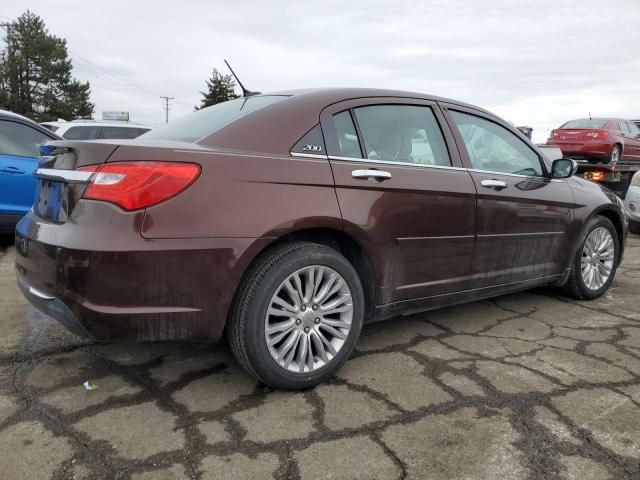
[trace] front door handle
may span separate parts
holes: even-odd
[[[491,179],[486,179],[481,181],[481,185],[486,188],[492,188],[496,190],[500,190],[508,187],[507,182]]]
[[[19,174],[23,174],[26,172],[25,171],[16,167],[12,166],[10,166],[6,167],[0,168],[0,172],[6,173]]]
[[[364,169],[362,170],[352,170],[352,178],[357,179],[372,180],[380,182],[393,178],[390,172],[378,170],[370,169]]]

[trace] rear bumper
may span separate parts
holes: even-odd
[[[28,301],[38,309],[59,322],[73,333],[79,336],[87,338],[92,338],[92,336],[69,308],[60,300],[50,295],[43,293],[29,285],[25,279],[17,272],[17,282],[23,294]]]
[[[222,335],[230,303],[244,268],[270,240],[237,238],[174,239],[146,240],[136,230],[136,214],[119,214],[119,222],[130,220],[129,228],[114,229],[114,224],[107,222],[93,223],[80,228],[81,223],[52,224],[41,220],[30,213],[18,224],[16,231],[16,269],[20,286],[26,298],[37,308],[57,320],[74,333],[101,340],[130,339],[141,341],[188,340],[215,341]],[[98,215],[97,209],[117,208],[97,201],[83,208],[90,215]],[[108,212],[103,211],[99,217],[108,218]]]
[[[599,142],[567,143],[566,143],[549,140],[548,144],[556,146],[561,149],[564,156],[582,159],[589,159],[591,158],[605,160],[609,155],[613,146]]]

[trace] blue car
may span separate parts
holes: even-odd
[[[22,216],[26,214],[32,206],[36,188],[36,181],[32,174],[37,167],[39,159],[39,148],[41,144],[50,140],[57,140],[61,138],[44,127],[24,117],[4,110],[0,110],[0,233],[11,233]]]

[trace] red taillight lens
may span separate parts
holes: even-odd
[[[589,132],[585,134],[585,138],[590,138],[597,139],[604,138],[608,136],[608,132],[605,130],[596,130],[598,131]]]
[[[192,163],[162,162],[116,162],[93,166],[81,167],[77,170],[94,172],[84,193],[82,198],[109,202],[117,205],[126,210],[136,210],[149,207],[164,201],[176,195],[187,188],[196,179],[200,172],[200,166]]]

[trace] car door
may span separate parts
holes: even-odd
[[[464,290],[468,287],[468,277],[473,251],[475,227],[475,188],[471,177],[462,166],[458,152],[453,147],[453,138],[435,102],[397,98],[375,98],[344,102],[327,107],[321,114],[321,123],[334,176],[338,200],[343,218],[345,231],[354,237],[370,253],[376,277],[377,292],[376,301],[380,305]]]
[[[39,146],[51,138],[44,133],[30,126],[18,121],[4,119],[0,119],[0,213],[4,215],[24,215],[31,207],[35,193],[36,181],[32,174],[37,167],[39,155]]]
[[[473,289],[528,280],[560,274],[566,266],[570,253],[571,242],[567,234],[573,217],[574,199],[572,191],[564,180],[551,179],[547,173],[547,169],[538,152],[521,137],[496,118],[474,110],[452,105],[443,105],[462,154],[463,163],[468,167],[478,192],[477,201],[477,229],[476,246],[472,262],[470,285]]]
[[[640,159],[640,129],[632,122],[625,122],[626,129],[626,133],[625,144],[634,160]]]

